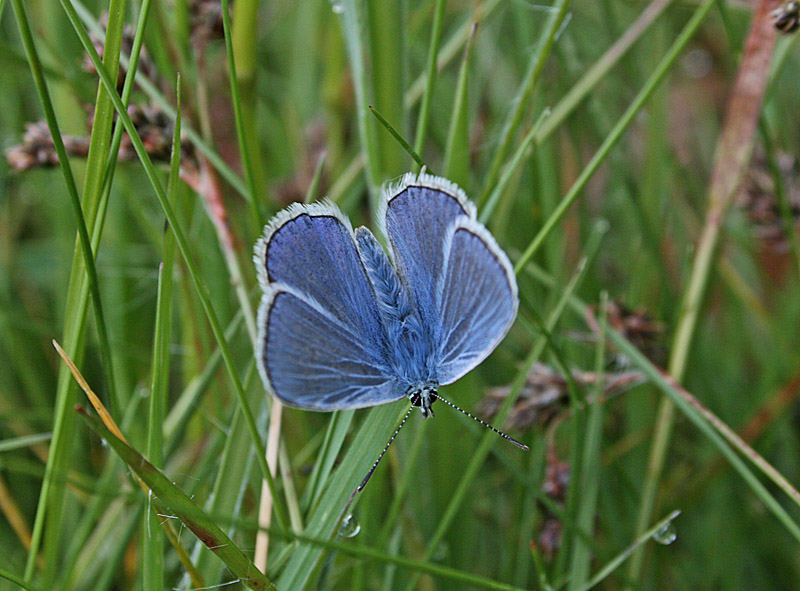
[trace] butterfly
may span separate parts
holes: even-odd
[[[278,213],[267,225],[256,246],[254,259],[263,293],[258,314],[257,367],[267,390],[286,405],[312,410],[327,411],[368,407],[408,398],[427,417],[432,416],[432,404],[438,397],[439,386],[454,382],[483,361],[503,339],[514,322],[518,307],[518,289],[511,262],[484,225],[476,219],[476,210],[463,191],[451,181],[425,173],[404,175],[398,183],[385,187],[379,202],[378,225],[388,244],[388,254],[366,226],[353,230],[348,218],[331,202],[294,204]]]

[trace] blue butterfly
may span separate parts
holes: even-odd
[[[518,309],[518,288],[511,263],[487,229],[477,220],[475,207],[460,188],[446,179],[423,173],[409,174],[383,191],[378,214],[379,226],[389,245],[389,255],[366,226],[353,230],[348,219],[329,201],[306,205],[294,204],[275,215],[257,244],[254,258],[263,292],[258,315],[257,365],[266,389],[287,405],[319,411],[361,408],[387,403],[406,397],[428,418],[440,385],[452,383],[484,360],[498,345],[512,326]]]

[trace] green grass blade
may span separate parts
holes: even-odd
[[[328,423],[328,427],[313,470],[310,476],[303,496],[300,503],[304,513],[316,504],[329,480],[330,474],[352,423],[354,411],[335,411]]]
[[[52,433],[39,433],[39,434],[8,438],[0,441],[0,453],[12,451],[19,449],[24,449],[36,444],[48,441],[52,438]]]
[[[471,61],[473,42],[477,28],[477,23],[473,23],[464,51],[464,56],[461,62],[455,96],[453,111],[448,134],[443,167],[445,177],[463,187],[469,186],[469,160],[470,156],[469,135],[469,103],[468,99],[469,77],[469,72]]]
[[[432,562],[415,560],[379,551],[369,546],[323,539],[301,534],[290,534],[290,537],[274,530],[275,535],[289,537],[299,542],[350,555],[365,560],[372,560],[386,564],[390,564],[423,574],[427,574],[478,588],[500,591],[524,591],[521,588],[436,564]]]
[[[260,153],[255,112],[255,54],[258,2],[253,0],[240,0],[235,5],[236,17],[235,38],[230,21],[229,0],[222,0],[222,17],[228,61],[230,90],[239,149],[248,189],[253,228],[257,234],[263,224],[258,197],[262,193],[259,188],[265,185],[260,163]]]
[[[593,391],[593,397],[595,402],[591,404],[587,421],[587,429],[584,440],[584,449],[581,457],[583,465],[580,471],[580,483],[577,490],[581,491],[576,520],[576,525],[579,531],[588,532],[591,541],[596,518],[600,478],[603,410],[604,406],[601,401],[604,393],[604,380],[603,373],[606,360],[605,339],[607,324],[607,295],[604,293],[601,301],[600,336],[596,350],[595,373],[598,378]],[[589,576],[591,559],[595,551],[587,541],[576,536],[573,543],[570,573],[569,589],[577,589],[586,582]]]
[[[380,111],[396,128],[405,129],[406,122],[401,89],[405,89],[404,73],[407,63],[404,29],[405,17],[405,0],[383,0],[379,2],[356,2],[358,9],[364,11],[366,28],[363,32],[368,47],[366,56],[369,64],[369,84],[372,91],[370,104]],[[378,179],[392,178],[407,171],[408,163],[400,146],[383,134],[375,133],[375,154],[367,154],[368,160],[371,156],[378,164],[376,170]]]
[[[169,348],[172,324],[172,292],[175,249],[175,243],[171,230],[166,227],[163,249],[163,263],[159,266],[156,313],[154,332],[152,366],[148,418],[146,455],[154,466],[161,467],[164,459],[163,427],[167,404],[169,369]],[[143,583],[145,588],[158,589],[164,587],[164,546],[157,515],[149,511],[145,513],[142,536],[142,549]],[[168,198],[175,203],[180,181],[180,176],[181,82],[178,76],[177,85],[176,102],[178,109],[173,135],[170,174],[168,186]]]
[[[25,573],[25,580],[32,580],[40,544],[44,541],[42,561],[46,566],[41,579],[47,587],[54,580],[58,561],[56,557],[59,548],[63,519],[65,492],[63,487],[53,487],[53,475],[66,473],[74,428],[74,417],[68,410],[73,391],[68,370],[61,366],[56,394],[56,407],[53,430],[53,438],[40,494]],[[86,225],[93,228],[101,191],[113,113],[113,109],[105,92],[98,86],[94,119],[81,204]],[[89,290],[79,244],[76,244],[67,296],[67,313],[64,331],[64,343],[69,355],[79,363],[83,357],[84,327]],[[103,59],[116,78],[125,0],[110,0],[108,33]],[[26,20],[24,10],[18,10],[17,18]]]
[[[79,407],[79,411],[89,426],[112,447],[131,469],[152,491],[162,504],[176,515],[206,546],[210,548],[243,583],[252,589],[277,589],[271,581],[259,571],[241,550],[208,515],[162,473],[135,450],[113,435],[98,419]]]
[[[219,464],[211,493],[203,508],[210,515],[219,515],[228,518],[237,514],[241,503],[241,489],[249,484],[248,476],[253,456],[248,434],[243,421],[242,412],[236,412],[230,423],[229,434],[225,439],[225,444],[219,459]],[[198,544],[194,551],[197,567],[204,579],[210,583],[217,583],[220,578],[222,567],[210,551]]]
[[[16,575],[4,569],[0,569],[0,578],[4,579],[16,585],[20,588],[29,591],[39,591],[39,588],[34,586],[28,582],[23,578]],[[0,1],[0,16],[2,13],[2,4]]]
[[[164,437],[167,444],[166,456],[171,455],[175,448],[193,414],[198,408],[201,397],[209,388],[222,360],[221,352],[218,348],[209,355],[203,370],[192,378],[173,404],[164,422]],[[243,316],[240,312],[232,320],[225,332],[226,341],[230,341],[238,332],[241,327]]]
[[[557,0],[551,11],[544,29],[544,33],[538,46],[531,56],[527,72],[512,102],[513,107],[507,116],[500,134],[500,138],[481,194],[478,199],[477,206],[483,206],[495,184],[501,168],[510,148],[514,137],[521,123],[527,107],[555,42],[557,34],[567,14],[570,4],[570,0]]]
[[[305,196],[304,201],[306,203],[312,203],[317,197],[322,177],[324,171],[327,154],[324,151],[319,157],[310,183]]]
[[[35,83],[57,154],[77,226],[78,242],[86,272],[86,278],[91,296],[102,359],[105,368],[110,400],[114,406],[121,407],[121,402],[116,393],[112,359],[106,323],[101,301],[95,259],[76,183],[74,178],[43,72],[41,64],[23,6],[18,0],[14,0],[21,35]]]
[[[518,272],[528,263],[552,230],[565,214],[593,175],[620,139],[627,128],[672,67],[715,3],[715,0],[704,0],[697,8],[667,53],[657,65],[644,85],[623,115],[619,119],[591,160],[582,171],[565,196],[518,260],[514,269]]]
[[[638,18],[618,40],[605,52],[567,93],[551,110],[551,115],[541,128],[538,141],[542,141],[553,133],[589,94],[596,85],[607,77],[612,67],[616,65],[626,54],[633,44],[645,34],[650,26],[667,7],[671,4],[673,0],[653,0],[640,14]]]
[[[360,2],[356,0],[343,0],[341,4],[341,17],[343,34],[351,67],[356,99],[356,112],[361,149],[364,159],[367,181],[371,193],[375,196],[380,177],[380,158],[377,151],[376,131],[371,123],[368,113],[368,108],[374,98],[366,66],[368,51],[365,47],[363,36],[366,29],[366,18]]]
[[[648,541],[658,532],[669,526],[680,514],[680,510],[676,510],[650,528],[640,536],[627,548],[621,553],[609,562],[589,581],[578,590],[581,591],[587,591],[600,583],[619,567],[635,550]]]
[[[346,504],[357,486],[362,480],[407,408],[406,404],[388,404],[371,410],[358,430],[340,464],[329,480],[329,484],[307,521],[305,535],[320,539],[329,539],[334,535]],[[302,589],[307,583],[323,554],[323,549],[316,546],[300,543],[292,553],[289,562],[278,580],[278,586],[282,589]],[[353,500],[358,503],[358,496]]]
[[[430,108],[437,75],[437,60],[442,32],[442,22],[447,0],[435,0],[434,14],[426,70],[426,83],[418,118],[414,149],[415,154],[422,154],[425,142]],[[422,165],[415,159],[418,166],[414,172],[418,172]]]
[[[479,220],[486,224],[490,218],[494,211],[510,182],[522,164],[530,155],[530,151],[534,148],[538,138],[538,133],[544,121],[546,121],[550,115],[549,110],[545,110],[540,116],[526,135],[510,160],[503,170],[502,175],[487,199],[483,207],[480,208]]]

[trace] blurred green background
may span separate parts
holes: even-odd
[[[758,42],[770,60],[749,62],[745,44],[754,12],[795,9],[780,2],[625,0],[276,1],[234,0],[226,27],[220,2],[196,0],[134,1],[0,0],[0,253],[0,589],[140,589],[243,588],[236,571],[205,549],[173,513],[149,518],[150,503],[117,457],[72,409],[87,404],[50,342],[63,345],[134,447],[163,469],[249,557],[263,553],[256,541],[262,474],[253,430],[263,444],[275,419],[253,364],[253,312],[260,296],[251,260],[252,246],[270,215],[292,202],[329,196],[358,224],[371,225],[381,184],[419,166],[367,107],[372,106],[417,150],[429,169],[461,184],[518,270],[520,319],[491,358],[442,394],[504,428],[532,448],[525,454],[440,404],[432,422],[414,415],[354,506],[350,531],[337,534],[336,519],[349,493],[390,436],[404,406],[331,415],[287,409],[282,414],[277,524],[317,539],[300,544],[287,532],[270,534],[266,575],[282,589],[796,589],[800,583],[798,505],[762,469],[768,462],[791,483],[800,478],[800,255],[797,236],[800,63],[795,34],[773,32],[773,15]],[[127,133],[113,149],[114,108],[75,31],[88,31],[101,54],[106,24],[108,47],[122,47],[121,93],[131,47],[145,43],[126,110],[153,164],[149,177]],[[663,402],[682,392],[658,381],[646,359],[676,376],[682,385],[764,457],[764,463],[733,470],[722,450],[744,459],[742,443],[720,443],[693,422],[697,411]],[[74,176],[75,193],[59,164],[31,67],[43,77]],[[72,198],[80,198],[93,249],[103,322],[90,292]],[[764,106],[725,117],[740,71],[749,72]],[[717,219],[706,218],[714,172],[740,181]],[[717,154],[726,131],[749,125],[755,130],[736,144],[745,156],[733,164]],[[158,523],[170,521],[199,576],[191,581]],[[182,129],[180,164],[170,172],[179,73]],[[652,540],[646,531],[675,509],[683,512]],[[116,51],[104,55],[113,82]],[[169,225],[158,191],[172,205]],[[220,357],[219,331],[225,331],[225,360]],[[698,253],[712,239],[708,262]],[[625,341],[602,338],[612,329]]]

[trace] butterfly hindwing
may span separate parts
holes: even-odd
[[[369,343],[318,304],[289,287],[279,283],[271,285],[265,293],[259,313],[259,326],[263,332],[259,339],[258,366],[265,384],[284,403],[309,409],[330,410],[371,406],[398,399],[403,396],[403,392],[396,393],[394,381],[386,375],[388,371],[381,352],[370,348]]]
[[[440,385],[451,383],[472,369],[490,354],[508,332],[516,316],[518,304],[517,286],[513,269],[508,258],[485,227],[475,220],[462,217],[455,221],[447,231],[444,250],[445,262],[444,273],[439,277],[440,287],[436,292],[440,298],[437,305],[440,315],[440,332],[437,338],[439,349],[437,366]]]

